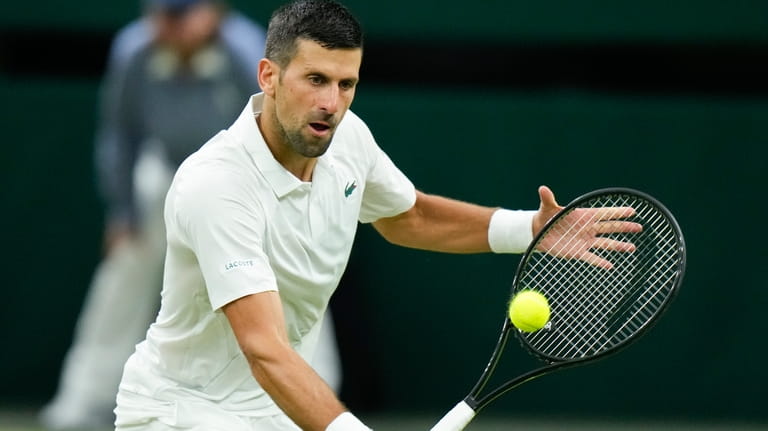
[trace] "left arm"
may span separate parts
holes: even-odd
[[[491,251],[488,239],[488,230],[491,217],[497,208],[485,207],[417,191],[416,201],[413,207],[404,213],[391,217],[380,219],[372,223],[376,230],[388,241],[394,244],[412,248],[453,253],[478,253]]]
[[[540,207],[531,219],[525,216],[510,218],[511,211],[499,212],[499,218],[493,217],[499,208],[486,207],[429,194],[418,191],[414,206],[402,214],[378,220],[372,223],[376,229],[385,239],[394,244],[412,248],[454,253],[511,252],[523,252],[529,240],[545,225],[548,220],[560,211],[563,207],[558,205],[551,190],[545,186],[539,186]],[[491,227],[491,218],[495,218],[495,227]],[[489,234],[496,237],[489,242]]]
[[[540,208],[530,217],[517,217],[511,212],[458,201],[417,191],[416,201],[412,208],[401,214],[372,222],[379,233],[391,243],[412,248],[455,253],[476,253],[493,251],[498,253],[523,252],[533,238],[563,207],[558,204],[551,190],[545,186],[539,186]],[[602,211],[603,215],[595,218],[602,227],[576,230],[576,237],[569,239],[569,243],[576,241],[583,246],[576,250],[569,250],[571,256],[560,256],[579,259],[598,266],[610,267],[610,263],[591,252],[592,248],[629,252],[634,251],[634,245],[628,242],[606,240],[601,234],[616,232],[638,232],[642,230],[641,224],[623,220],[635,214],[633,208],[604,208],[591,211]],[[560,257],[558,233],[551,233],[547,238],[539,243],[541,251]],[[568,218],[573,215],[578,221],[579,215],[575,213],[567,215],[562,222],[569,223]],[[618,222],[606,225],[602,222],[611,220]]]

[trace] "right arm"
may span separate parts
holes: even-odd
[[[107,206],[105,241],[105,248],[107,252],[119,242],[132,236],[137,219],[133,193],[133,171],[141,137],[136,133],[140,129],[136,124],[132,124],[133,116],[134,91],[130,89],[129,72],[137,52],[145,47],[149,42],[149,29],[144,21],[135,21],[120,31],[113,41],[110,51],[107,71],[103,80],[100,97],[100,120],[95,143],[95,159],[99,176],[99,188]]]
[[[277,291],[267,291],[240,298],[224,306],[223,310],[228,319],[239,344],[247,359],[253,375],[262,387],[285,413],[303,430],[325,430],[331,422],[347,410],[329,387],[291,346],[288,340],[280,297]]]

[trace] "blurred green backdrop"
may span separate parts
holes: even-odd
[[[483,0],[475,2],[424,0],[418,2],[403,0],[374,2],[363,0],[351,0],[344,2],[360,19],[369,35],[392,37],[477,37],[490,36],[517,39],[560,40],[564,38],[603,39],[632,39],[639,38],[666,41],[692,39],[732,40],[765,39],[768,25],[768,4],[760,0],[738,0],[727,2],[712,0],[648,0],[641,2],[602,0],[587,0],[576,2],[565,0],[548,0],[537,2],[498,0]],[[139,0],[117,0],[109,2],[98,0],[82,0],[76,3],[53,0],[34,2],[4,1],[0,6],[0,24],[13,26],[30,24],[66,28],[113,28],[123,24],[139,11]],[[283,3],[279,0],[250,1],[246,0],[229,0],[230,4],[264,22],[275,7]]]
[[[764,307],[768,300],[764,279],[765,235],[760,217],[768,208],[763,197],[768,155],[768,99],[765,95],[621,91],[599,91],[585,86],[521,89],[500,86],[420,86],[418,82],[364,81],[352,108],[368,122],[380,144],[422,190],[491,205],[533,209],[537,204],[536,185],[549,184],[563,203],[597,187],[626,186],[641,189],[661,199],[678,217],[689,247],[688,269],[682,293],[660,324],[636,346],[600,364],[551,376],[524,386],[488,410],[495,414],[698,419],[768,421],[764,400],[768,372],[761,362],[766,353]],[[0,123],[3,133],[0,176],[3,225],[7,226],[0,320],[0,405],[37,405],[51,396],[94,265],[99,260],[102,214],[93,178],[92,145],[99,80],[93,77],[0,73]],[[348,339],[343,358],[350,371],[344,386],[349,404],[381,411],[424,411],[437,414],[462,398],[487,360],[501,322],[509,283],[517,263],[516,256],[448,256],[396,248],[385,243],[367,226],[363,226],[340,294],[355,296],[354,319],[363,319],[369,331]],[[359,16],[372,41],[492,41],[498,44],[574,43],[650,43],[654,46],[684,42],[701,47],[713,43],[759,46],[768,41],[768,3],[763,1],[655,0],[636,2],[558,0],[538,2],[480,1],[368,2],[357,0],[345,2]],[[0,3],[0,31],[14,30],[111,33],[139,13],[137,0],[64,2],[50,1]],[[278,1],[239,1],[231,2],[263,24]],[[512,343],[510,372],[532,362]],[[483,64],[469,66],[482,76]]]

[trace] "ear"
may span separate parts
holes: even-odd
[[[260,60],[258,67],[258,79],[259,85],[262,90],[267,96],[274,97],[276,84],[279,77],[279,66],[275,63],[268,59],[264,58]]]

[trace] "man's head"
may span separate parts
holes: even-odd
[[[344,6],[329,0],[298,0],[281,7],[274,12],[270,20],[267,33],[265,52],[265,56],[282,67],[286,66],[296,53],[298,40],[308,40],[316,42],[326,49],[341,49],[362,48],[363,40],[362,31],[358,22]]]
[[[362,59],[362,33],[359,24],[346,8],[329,0],[300,0],[281,7],[272,15],[267,32],[266,57],[259,65],[259,84],[266,95],[260,123],[267,142],[278,160],[312,158],[322,155],[327,149],[337,126],[352,103],[359,78],[359,71]]]
[[[209,43],[217,34],[224,9],[224,3],[219,0],[144,0],[146,11],[154,29],[156,44],[169,48],[184,58],[189,57]]]

